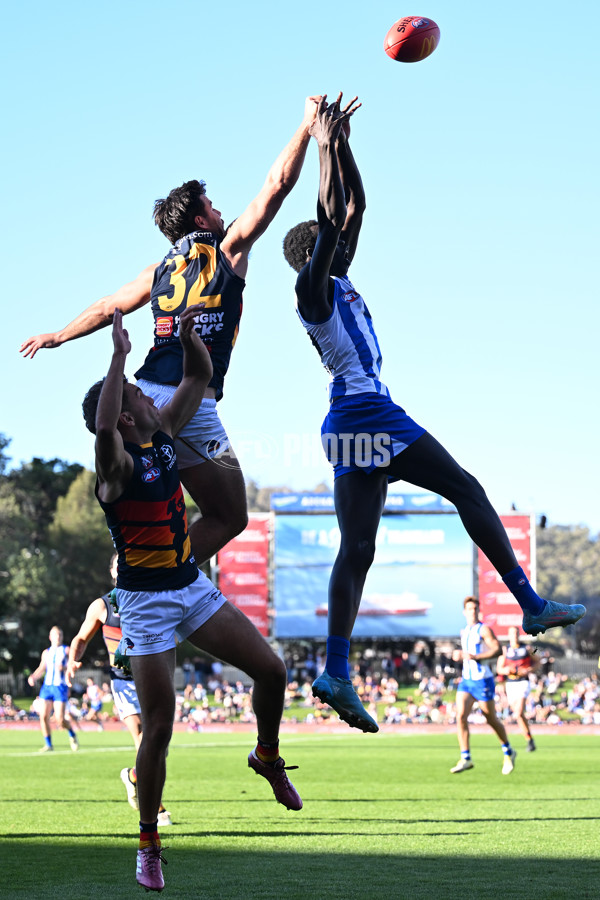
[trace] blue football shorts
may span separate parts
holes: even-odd
[[[326,456],[334,468],[334,478],[353,471],[371,472],[375,469],[387,466],[393,458],[425,433],[425,429],[419,425],[387,396],[371,393],[350,395],[334,400],[321,428],[321,438]],[[397,481],[398,477],[390,476],[389,482]]]
[[[458,684],[457,692],[465,692],[471,695],[475,700],[487,702],[495,700],[495,681],[493,677],[482,678],[484,679],[474,680],[464,679]]]
[[[66,703],[69,698],[69,688],[66,684],[62,685],[50,685],[42,684],[39,695],[41,699],[46,700]]]

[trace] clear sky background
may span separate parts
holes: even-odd
[[[106,373],[112,346],[109,329],[24,361],[17,348],[30,335],[59,329],[95,299],[112,292],[169,249],[150,217],[154,200],[189,178],[205,178],[208,195],[229,223],[259,191],[270,165],[300,123],[306,94],[358,94],[364,105],[352,121],[352,145],[365,182],[368,207],[351,276],[373,314],[384,356],[383,377],[396,400],[482,482],[499,513],[511,508],[547,514],[550,524],[583,524],[600,532],[598,376],[598,117],[600,4],[585,0],[572,9],[556,2],[483,3],[431,0],[420,8],[381,2],[225,3],[167,2],[34,3],[6,8],[1,68],[4,139],[2,143],[3,327],[0,331],[3,391],[0,431],[10,438],[12,463],[57,457],[93,468],[93,440],[84,428],[79,405],[89,385]],[[327,407],[326,375],[293,310],[294,274],[281,255],[282,236],[295,222],[314,216],[318,181],[317,149],[313,142],[299,184],[251,255],[242,325],[219,410],[249,479],[306,490],[332,478],[317,437]],[[431,58],[413,65],[394,63],[383,53],[383,37],[396,19],[412,14],[432,17],[441,28],[441,43]],[[125,319],[133,344],[128,375],[137,369],[153,339],[149,307]]]

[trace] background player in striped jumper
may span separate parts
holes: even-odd
[[[90,306],[61,331],[28,338],[19,350],[32,359],[40,348],[52,348],[110,325],[115,307],[126,315],[150,302],[154,319],[154,346],[136,375],[145,394],[153,397],[157,408],[169,402],[182,378],[182,355],[178,334],[180,316],[185,308],[204,300],[206,307],[199,316],[195,328],[210,352],[214,371],[199,407],[178,436],[176,444],[181,480],[203,515],[189,527],[194,553],[199,564],[211,558],[223,545],[245,529],[248,520],[244,478],[215,406],[223,395],[223,383],[238,332],[250,250],[275,217],[300,175],[309,139],[308,131],[316,111],[316,98],[307,98],[302,123],[272,166],[260,192],[243,213],[225,230],[221,213],[206,196],[204,181],[189,181],[171,191],[166,198],[155,202],[154,213],[156,224],[174,246],[160,263],[149,266],[132,282]]]
[[[43,711],[40,717],[40,726],[45,743],[40,752],[47,752],[53,750],[50,720],[53,712],[57,727],[67,729],[71,750],[77,751],[79,746],[73,723],[66,708],[69,697],[69,686],[66,679],[68,648],[63,642],[63,631],[57,626],[53,626],[49,633],[50,647],[44,650],[41,656],[40,664],[28,679],[28,684],[33,687],[38,679],[44,674],[44,679],[39,695],[44,705]]]
[[[83,623],[70,644],[67,670],[67,681],[70,687],[75,674],[82,664],[81,660],[91,639],[101,629],[109,660],[111,675],[111,687],[115,708],[121,720],[126,726],[132,737],[137,751],[142,740],[141,710],[133,675],[115,666],[114,654],[122,638],[119,613],[114,608],[114,589],[101,597],[96,599],[89,605]],[[128,801],[134,810],[139,810],[135,766],[121,769],[120,776],[126,790]],[[171,814],[164,806],[161,798],[158,814],[158,826],[163,827],[172,825]],[[116,585],[118,557],[116,553],[111,560],[109,572]]]
[[[526,700],[531,692],[529,677],[540,665],[539,661],[534,655],[530,647],[520,643],[519,630],[515,625],[508,628],[509,644],[503,651],[496,664],[496,671],[498,675],[504,676],[507,701],[515,716],[527,743],[526,751],[531,752],[536,750],[529,723],[525,715],[525,708]]]
[[[124,379],[125,360],[131,348],[120,310],[114,309],[112,358],[106,378],[91,387],[82,403],[87,428],[96,435],[96,495],[104,512],[118,556],[116,596],[121,626],[141,708],[142,738],[136,761],[140,823],[140,837],[136,873],[137,882],[150,890],[163,890],[161,846],[157,828],[157,817],[166,775],[166,758],[173,727],[175,707],[174,673],[176,640],[189,640],[194,646],[246,672],[254,680],[253,707],[257,719],[258,741],[248,758],[248,765],[270,783],[277,800],[289,809],[300,810],[303,802],[286,775],[284,760],[279,756],[279,733],[287,681],[285,665],[243,613],[228,602],[197,567],[193,556],[173,437],[197,409],[213,371],[209,354],[194,328],[194,319],[202,310],[193,305],[181,313],[179,335],[183,350],[183,378],[170,403],[158,410],[152,399]]]
[[[329,584],[328,639],[325,671],[314,682],[313,693],[336,710],[346,722],[365,731],[378,731],[377,723],[366,713],[348,678],[349,641],[360,604],[365,578],[374,558],[376,534],[385,503],[388,481],[402,480],[441,495],[454,504],[471,539],[483,550],[524,610],[523,629],[530,634],[543,632],[549,627],[574,623],[584,615],[586,607],[545,601],[536,594],[518,563],[503,525],[478,481],[461,467],[439,443],[392,401],[388,389],[380,379],[381,355],[371,316],[363,299],[348,278],[348,269],[355,254],[365,208],[365,195],[360,175],[349,145],[349,119],[357,107],[350,104],[340,109],[341,96],[330,106],[323,97],[311,132],[319,146],[320,176],[317,217],[290,230],[284,240],[284,256],[297,273],[296,290],[298,314],[332,379],[329,387],[330,409],[322,425],[323,446],[334,469],[334,500],[342,541]]]
[[[461,649],[452,654],[455,661],[462,661],[462,679],[457,690],[457,731],[461,757],[458,763],[450,771],[454,774],[460,773],[474,767],[471,758],[469,725],[468,718],[476,701],[487,722],[497,735],[501,743],[504,756],[502,774],[509,774],[513,771],[517,753],[511,746],[504,726],[498,718],[495,707],[495,680],[487,661],[498,657],[501,652],[500,645],[492,630],[479,620],[479,601],[474,597],[466,597],[463,603],[463,610],[468,625],[461,633]]]

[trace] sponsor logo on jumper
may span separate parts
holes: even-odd
[[[348,291],[350,292],[346,292],[343,296],[343,300],[347,302],[352,302],[358,299],[360,295],[355,291]]]
[[[170,337],[173,333],[173,317],[156,317],[156,326],[155,331],[157,337]]]
[[[146,483],[150,483],[160,477],[160,470],[157,468],[152,468],[142,474],[142,480]]]
[[[160,454],[163,460],[167,465],[167,470],[170,470],[176,461],[176,457],[174,449],[170,444],[163,444],[160,448]]]
[[[195,331],[202,337],[204,337],[222,331],[224,327],[224,312],[204,312],[195,317]]]
[[[142,464],[146,470],[147,469],[150,468],[154,463],[154,458],[151,456],[142,456],[141,459]]]
[[[128,649],[132,649],[136,648],[134,643],[130,638],[126,637],[125,636],[125,641]]]

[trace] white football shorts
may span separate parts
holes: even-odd
[[[149,655],[172,649],[208,621],[227,600],[203,573],[199,572],[196,581],[182,589],[150,592],[146,591],[133,592],[117,588],[117,601],[122,632],[125,639],[128,656]]]
[[[179,470],[192,467],[219,456],[230,448],[230,441],[217,413],[217,400],[210,398],[205,398],[194,415],[174,439]],[[164,385],[140,379],[136,383],[145,395],[152,397],[157,408],[161,408],[170,402],[177,387],[170,385]]]
[[[528,697],[531,691],[531,686],[527,678],[513,681],[507,680],[505,683],[506,694],[508,702],[511,706],[520,700]]]

